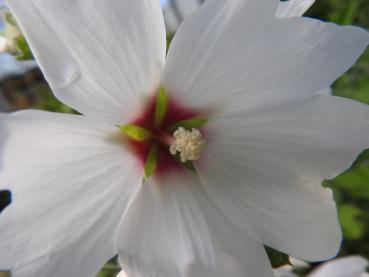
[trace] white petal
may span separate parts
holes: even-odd
[[[167,30],[169,29],[172,33],[176,31],[181,21],[191,14],[201,5],[201,1],[195,0],[179,0],[177,1],[172,1],[168,4],[164,6],[164,11],[163,9]],[[290,0],[288,1],[283,1],[279,2],[278,8],[276,12],[276,16],[281,17],[285,17],[300,16],[308,10],[315,0]]]
[[[277,17],[281,17],[281,18],[285,17],[289,17],[302,16],[310,7],[315,1],[316,0],[289,0],[287,1],[281,1],[279,4],[276,14]]]
[[[169,1],[169,3],[165,4],[163,8],[163,11],[167,30],[173,33],[175,32],[183,20],[184,19],[194,12],[201,4],[201,0],[178,0],[174,1]]]
[[[33,52],[46,77],[57,97],[63,102],[82,113],[92,116],[98,116],[113,123],[120,123],[140,105],[141,98],[153,93],[160,81],[161,73],[165,57],[166,41],[164,23],[159,0],[110,0],[106,1],[94,0],[31,0],[27,1],[17,0],[7,0],[30,44]]]
[[[285,265],[278,268],[274,269],[274,273],[276,277],[297,277],[293,272],[293,267],[290,265]]]
[[[119,274],[115,277],[127,277],[126,272],[125,274],[124,270],[120,271]],[[133,276],[132,276],[130,277],[135,277]]]
[[[14,277],[32,276],[49,277],[82,276],[92,276],[110,258],[115,255],[115,235],[129,197],[134,194],[133,190],[138,189],[142,178],[142,174],[130,154],[126,152],[114,136],[115,130],[102,125],[96,126],[82,116],[65,115],[42,112],[30,111],[0,116],[0,142],[1,160],[0,183],[1,189],[9,189],[12,193],[13,201],[0,216],[0,269],[11,269]]]
[[[163,14],[165,19],[165,23],[166,29],[169,33],[174,33],[177,29],[180,23],[180,21],[172,7],[168,5],[167,5],[163,7]]]
[[[318,94],[328,95],[332,95],[333,93],[332,89],[329,87],[326,88],[318,92]]]
[[[122,266],[126,271],[128,276],[150,276],[183,277],[187,276],[196,277],[219,277],[224,276],[237,277],[241,276],[256,277],[263,277],[272,276],[271,268],[263,247],[248,239],[246,235],[219,213],[214,206],[209,204],[200,183],[195,174],[174,174],[159,180],[152,180],[142,185],[141,189],[125,214],[119,236],[119,255]],[[144,270],[145,274],[138,274],[139,270]]]
[[[304,261],[291,257],[289,257],[289,263],[295,267],[305,268],[309,268],[310,266],[310,264]]]
[[[363,276],[360,274],[364,274],[368,265],[368,261],[362,257],[358,256],[351,256],[337,259],[326,263],[319,267],[310,274],[309,277],[358,277]]]
[[[201,0],[187,0],[183,1],[183,0],[181,1],[173,1],[173,5],[177,6],[177,8],[182,16],[182,19],[186,18],[188,16],[194,12],[200,5],[201,4]]]
[[[362,29],[349,26],[343,27],[308,18],[297,17],[289,18],[275,18],[274,1],[247,0],[249,1],[206,1],[204,5],[181,25],[170,48],[164,74],[164,82],[170,92],[187,105],[195,107],[228,108],[233,110],[258,109],[262,106],[266,108],[277,102],[291,101],[306,97],[328,86],[351,66],[369,43],[369,34]]]
[[[241,236],[237,237],[237,234],[232,243],[237,243],[241,245],[234,244],[228,247],[235,249],[235,252],[217,251],[212,254],[214,258],[214,262],[215,266],[213,270],[209,271],[208,267],[200,263],[194,263],[189,268],[186,276],[191,277],[222,277],[226,276],[233,277],[251,277],[255,276],[260,277],[268,277],[274,276],[271,269],[268,258],[262,245],[256,243],[251,240],[246,240]],[[236,252],[236,255],[232,254]],[[238,243],[235,239],[237,238]]]
[[[198,170],[210,196],[218,207],[232,220],[251,235],[265,244],[302,260],[324,260],[336,254],[340,246],[341,235],[331,191],[320,186],[324,179],[331,178],[348,168],[360,152],[369,145],[369,106],[343,98],[316,94],[315,96],[290,106],[281,106],[266,113],[244,117],[240,115],[216,119],[209,126],[214,133],[213,140],[209,139],[208,144]]]

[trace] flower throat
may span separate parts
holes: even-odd
[[[119,126],[124,136],[124,138],[143,166],[146,179],[153,175],[157,176],[169,171],[184,169],[195,170],[193,163],[197,161],[200,157],[206,142],[203,136],[203,127],[207,121],[206,116],[197,110],[188,108],[183,106],[168,95],[163,87],[159,88],[155,96],[150,99],[141,112],[130,124]]]

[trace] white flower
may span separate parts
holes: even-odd
[[[0,35],[0,53],[2,53],[9,52],[11,48],[11,44],[10,40],[5,37]]]
[[[368,266],[368,262],[365,258],[358,256],[350,256],[336,259],[325,263],[318,267],[312,272],[307,277],[368,277],[369,275],[366,271],[366,267]],[[293,272],[293,267],[287,265],[274,270],[274,272],[277,277],[297,277]]]
[[[232,276],[268,277],[273,275],[263,243],[303,260],[323,260],[335,255],[340,245],[341,235],[331,191],[321,187],[321,180],[335,176],[348,167],[360,152],[369,145],[369,107],[356,102],[319,93],[350,67],[369,43],[369,34],[360,28],[339,26],[301,17],[279,18],[275,16],[279,2],[275,0],[209,0],[183,23],[176,34],[166,59],[165,28],[159,0],[27,0],[8,0],[55,95],[62,101],[80,112],[83,116],[27,111],[0,116],[0,189],[7,188],[13,192],[13,202],[0,217],[0,269],[12,269],[13,276],[92,276],[108,259],[116,254],[129,277],[146,276]],[[169,152],[173,139],[169,124],[194,117],[205,125],[196,127],[206,142],[198,161],[194,161],[195,173],[188,164],[177,162]],[[169,99],[155,102],[160,85],[164,86]],[[121,133],[118,124],[125,133],[142,140],[137,142]]]

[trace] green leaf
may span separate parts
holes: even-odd
[[[325,185],[335,189],[340,189],[346,193],[346,194],[359,199],[369,199],[369,182],[368,184],[369,177],[369,167],[365,163],[355,167],[350,170],[345,172],[331,181],[324,183]]]
[[[10,12],[4,12],[3,15],[5,23],[8,24],[15,26],[19,26],[18,25],[13,16]]]
[[[151,139],[152,135],[150,132],[140,126],[132,124],[127,124],[129,125],[125,125],[119,126],[120,130],[126,135],[132,139],[138,141],[143,141]]]
[[[186,130],[190,130],[193,128],[199,128],[201,127],[208,122],[208,119],[202,118],[192,118],[184,120],[175,123],[168,128],[170,132],[174,132],[175,131],[180,127],[182,127],[186,129]]]
[[[19,36],[14,39],[16,44],[17,50],[18,50],[15,56],[17,60],[29,60],[33,59],[33,55],[26,40],[24,36],[20,35],[22,36]]]
[[[272,248],[265,246],[264,246],[270,261],[273,267],[276,268],[284,265],[289,263],[288,255],[287,255]]]
[[[167,111],[168,105],[168,98],[164,87],[162,86],[161,86],[157,97],[155,113],[155,124],[156,126],[160,126],[162,122]]]
[[[341,205],[338,210],[338,213],[341,225],[342,225],[343,231],[345,238],[350,239],[361,239],[365,234],[365,224],[363,220],[365,216],[364,212],[358,208],[354,206],[347,204],[343,205]]]
[[[156,168],[158,159],[157,146],[155,145],[151,147],[151,148],[146,161],[144,169],[145,178],[148,179],[154,172]]]

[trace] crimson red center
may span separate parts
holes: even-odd
[[[140,126],[153,133],[153,138],[147,141],[137,141],[128,138],[128,143],[136,155],[143,166],[145,165],[150,150],[153,145],[157,145],[158,162],[155,171],[155,175],[158,175],[169,170],[177,170],[185,168],[176,158],[170,154],[169,149],[170,145],[169,144],[173,136],[173,130],[169,130],[171,126],[176,123],[183,120],[200,117],[202,115],[199,111],[185,107],[174,99],[168,96],[167,110],[161,123],[158,127],[155,123],[155,114],[157,97],[153,97],[147,104],[140,115],[134,120],[129,123]]]

